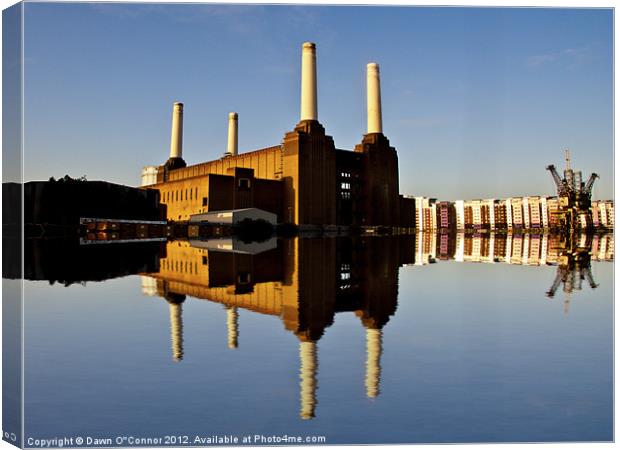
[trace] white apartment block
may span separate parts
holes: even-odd
[[[416,218],[415,222],[417,231],[423,231],[434,230],[437,228],[436,207],[436,199],[425,197],[414,197],[415,203],[415,212]]]
[[[457,230],[464,230],[465,228],[465,222],[464,203],[466,203],[462,200],[457,200],[453,203],[455,204],[456,220],[456,226]]]

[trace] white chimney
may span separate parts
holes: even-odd
[[[317,93],[316,70],[316,48],[314,43],[307,42],[303,44],[302,55],[301,94],[301,121],[310,120],[318,120],[317,105]]]
[[[172,128],[171,139],[170,154],[170,158],[182,158],[182,149],[183,127],[183,103],[175,102],[173,106]]]
[[[229,115],[228,136],[227,155],[234,156],[238,155],[238,114],[232,111]]]
[[[380,79],[379,65],[376,63],[369,63],[367,66],[367,133],[382,133],[382,117],[381,102]]]

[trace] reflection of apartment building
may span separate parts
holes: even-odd
[[[507,239],[506,235],[495,235],[494,237],[493,256],[495,260],[503,260],[506,255],[506,243]]]
[[[541,235],[531,235],[529,241],[529,247],[528,264],[533,265],[540,265],[541,249]]]
[[[415,246],[415,265],[424,265],[434,263],[436,258],[436,236],[434,233],[424,232],[418,232],[416,237]]]
[[[614,254],[614,237],[612,234],[600,236],[598,235],[593,235],[591,255],[592,253],[592,259],[599,260],[613,260]]]
[[[439,241],[438,248],[438,258],[442,260],[449,260],[454,258],[455,252],[455,240],[453,236],[449,234],[437,234],[437,240]]]
[[[523,244],[524,244],[522,235],[514,235],[512,238],[512,246],[510,256],[510,264],[522,264],[523,260]]]

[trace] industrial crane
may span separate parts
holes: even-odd
[[[595,173],[591,174],[587,182],[583,184],[581,171],[574,171],[571,166],[571,155],[568,149],[565,152],[565,168],[563,172],[563,177],[560,176],[554,165],[549,165],[545,168],[550,172],[556,187],[559,203],[559,209],[556,214],[558,215],[556,222],[561,224],[562,228],[570,230],[584,227],[583,222],[585,221],[587,228],[591,222],[591,214],[590,210],[591,202],[592,188],[595,181],[599,176]]]

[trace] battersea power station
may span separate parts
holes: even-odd
[[[301,229],[329,229],[346,226],[408,228],[415,225],[414,200],[399,195],[398,155],[383,132],[379,65],[375,63],[367,64],[367,132],[353,151],[338,149],[318,119],[317,101],[316,48],[315,43],[304,43],[302,48],[301,109],[300,120],[293,131],[287,132],[280,145],[243,153],[238,153],[238,114],[233,112],[229,114],[228,142],[226,153],[218,160],[187,166],[183,158],[183,103],[175,103],[173,109],[170,157],[163,165],[144,167],[142,175],[142,186],[158,190],[168,220],[186,221],[206,213],[225,212],[250,208],[264,211],[278,223],[296,225]]]

